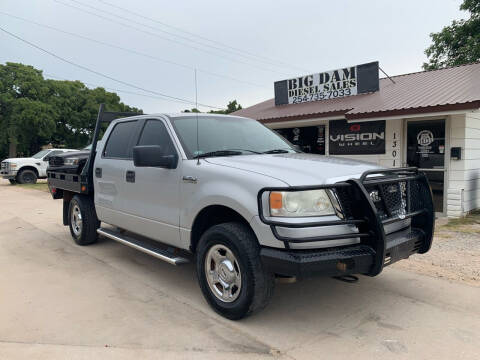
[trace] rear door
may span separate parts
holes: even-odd
[[[129,206],[129,200],[132,196],[127,190],[127,173],[134,170],[133,161],[133,145],[137,138],[139,129],[139,120],[130,120],[128,121],[121,121],[112,125],[111,131],[107,133],[105,143],[102,149],[98,149],[95,159],[93,175],[95,194],[95,203],[99,219],[110,224],[118,226],[127,229],[132,226],[126,223]]]

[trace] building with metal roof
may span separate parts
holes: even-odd
[[[378,61],[279,81],[274,84],[275,98],[257,104],[234,113],[238,115],[257,119],[306,151],[325,155],[350,157],[374,162],[386,167],[416,166],[422,169],[428,176],[434,196],[436,210],[439,216],[461,216],[480,206],[480,63],[476,63],[441,69],[380,78]]]

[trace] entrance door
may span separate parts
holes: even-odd
[[[428,121],[412,121],[407,123],[407,162],[408,166],[415,166],[425,173],[429,181],[433,196],[434,207],[436,212],[440,213],[444,213],[444,193],[445,171],[445,120],[432,120]]]
[[[317,125],[319,126],[302,127],[292,128],[278,129],[274,130],[286,139],[293,144],[299,146],[303,152],[325,155],[325,125]]]

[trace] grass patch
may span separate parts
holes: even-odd
[[[457,227],[468,225],[480,224],[480,210],[474,210],[474,211],[467,215],[466,217],[454,219],[449,219],[449,220],[447,224],[443,226],[444,228],[453,229]]]
[[[41,183],[31,184],[16,184],[15,186],[21,187],[22,188],[33,189],[42,191],[47,192],[49,192],[48,185],[46,182],[39,182]]]

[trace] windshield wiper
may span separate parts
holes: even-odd
[[[229,150],[216,150],[218,151],[214,151],[208,152],[194,156],[195,159],[200,158],[208,157],[221,156],[225,156],[242,155],[242,153],[241,151]]]
[[[260,152],[248,149],[228,149],[228,151],[243,151],[252,153],[256,154],[260,154],[263,152]]]
[[[263,154],[276,154],[285,153],[289,153],[289,151],[285,149],[274,149],[272,150],[264,151]]]

